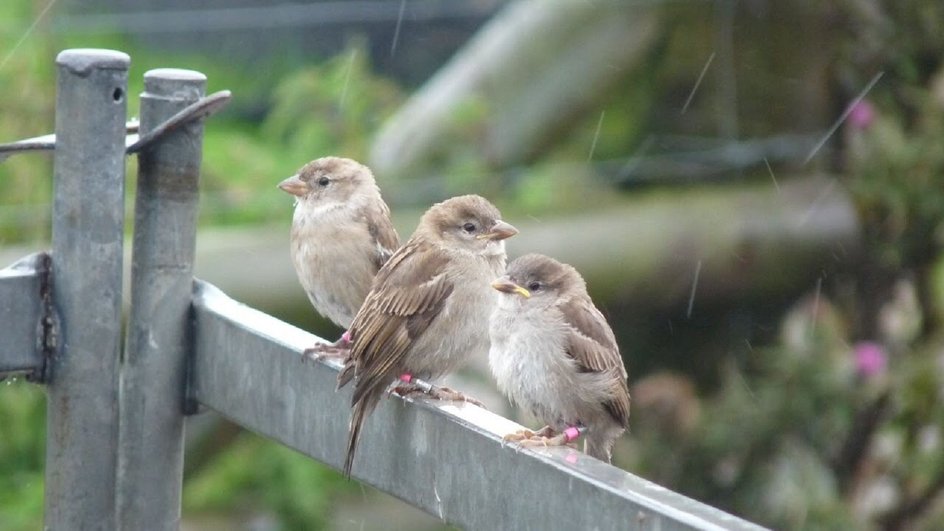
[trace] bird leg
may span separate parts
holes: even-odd
[[[303,361],[307,359],[316,360],[327,358],[344,358],[349,354],[352,342],[350,331],[345,331],[338,340],[333,343],[319,343],[310,348],[306,349],[303,353]]]
[[[411,374],[405,373],[398,378],[405,385],[398,385],[392,390],[402,397],[421,393],[432,399],[450,401],[458,401],[467,402],[485,408],[484,404],[476,399],[465,395],[462,393],[446,387],[436,386],[422,380],[414,378]]]
[[[546,427],[529,437],[522,437],[516,441],[519,445],[526,447],[532,447],[541,446],[545,447],[554,446],[563,446],[578,439],[582,434],[586,432],[587,428],[582,426],[569,426],[558,434],[554,434],[554,430]],[[505,437],[516,437],[523,432],[518,432]]]

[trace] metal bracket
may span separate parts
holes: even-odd
[[[39,253],[37,270],[40,281],[40,317],[37,330],[38,348],[42,356],[42,366],[35,372],[27,376],[27,380],[37,383],[47,383],[50,377],[51,359],[58,352],[59,342],[60,322],[53,299],[52,255],[47,252]]]
[[[47,383],[52,356],[56,354],[59,343],[59,321],[53,301],[52,272],[52,260],[49,252],[40,252],[23,257],[4,269],[0,269],[0,349],[0,382],[8,375],[17,374],[34,383]]]
[[[126,122],[126,154],[132,154],[137,153],[157,141],[169,132],[195,120],[206,118],[222,109],[231,100],[231,92],[227,90],[222,90],[205,97],[186,107],[142,136],[138,134],[139,130],[139,123],[137,119]],[[56,138],[55,134],[47,134],[10,143],[0,144],[0,164],[10,156],[26,152],[37,151],[47,151],[55,149]]]

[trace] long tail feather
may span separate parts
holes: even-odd
[[[607,463],[611,463],[612,448],[615,440],[603,434],[589,434],[585,443],[585,452],[589,455]]]
[[[366,416],[365,405],[363,401],[354,405],[350,422],[345,461],[343,471],[345,477],[350,478],[355,454],[360,435],[361,429]]]
[[[368,415],[375,409],[383,395],[384,387],[377,387],[369,390],[357,400],[352,401],[352,413],[349,428],[349,433],[344,467],[343,471],[345,476],[350,478],[355,454],[363,425]]]
[[[347,361],[337,377],[337,382],[336,391],[342,388],[354,378],[356,369],[355,364],[353,360]]]

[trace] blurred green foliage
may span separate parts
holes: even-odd
[[[887,73],[868,99],[875,117],[841,132],[843,183],[856,205],[865,233],[865,265],[832,279],[784,313],[776,340],[730,357],[712,390],[696,389],[690,374],[635,374],[633,428],[617,455],[619,465],[676,490],[766,524],[783,529],[941,528],[944,509],[934,502],[944,487],[944,334],[941,330],[944,268],[940,253],[944,238],[944,3],[927,1],[881,2],[846,0],[831,5],[801,0],[771,6],[800,18],[826,12],[843,23],[831,76],[843,98],[856,94],[878,69]],[[51,132],[53,122],[55,52],[68,47],[109,47],[127,51],[133,57],[129,92],[140,93],[144,71],[159,67],[191,68],[208,74],[210,92],[232,88],[235,97],[227,110],[211,119],[205,132],[201,224],[285,223],[291,200],[274,185],[312,158],[331,153],[365,160],[373,132],[406,98],[396,83],[373,74],[365,44],[356,40],[340,55],[300,67],[273,61],[263,73],[198,56],[157,54],[116,36],[74,37],[49,32],[42,20],[28,37],[19,41],[43,6],[17,0],[0,3],[0,80],[0,142]],[[709,53],[690,53],[712,33],[700,4],[669,7],[681,16],[646,69],[656,75],[635,79],[574,125],[568,135],[530,167],[504,169],[497,179],[474,146],[486,102],[473,101],[456,111],[455,130],[446,131],[454,148],[433,162],[448,189],[464,189],[474,183],[523,211],[561,212],[616,201],[612,186],[593,177],[596,169],[586,164],[624,157],[639,145],[651,121],[684,123],[683,132],[702,132],[711,113],[658,115],[660,100],[683,100]],[[273,514],[285,529],[324,527],[337,496],[351,492],[353,484],[297,453],[244,432],[218,448],[185,479],[184,510],[188,513]],[[45,408],[42,389],[20,382],[0,382],[0,528],[16,531],[41,527]],[[0,164],[0,244],[44,241],[49,235],[50,157],[27,154]],[[769,16],[769,26],[744,24],[764,46],[738,53],[751,69],[783,54],[781,47],[795,44],[795,28]],[[783,123],[750,107],[771,102],[756,98],[742,107],[745,128],[774,133]],[[864,339],[879,344],[888,367],[870,372],[860,367]],[[743,82],[760,92],[784,74],[776,69],[754,72]],[[811,63],[802,80],[821,80],[823,58],[796,54],[787,60]],[[777,101],[773,114],[793,119],[798,106]],[[134,188],[134,163],[129,164],[129,198]],[[659,63],[674,51],[686,61]],[[129,116],[137,115],[137,98],[129,98]]]
[[[853,344],[847,317],[823,295],[812,295],[796,304],[784,318],[778,343],[754,350],[744,362],[731,364],[725,372],[720,390],[708,397],[698,397],[688,391],[689,378],[681,374],[658,374],[641,379],[634,387],[635,438],[627,444],[627,466],[644,476],[722,508],[777,529],[864,529],[895,528],[907,522],[910,529],[938,529],[944,518],[940,508],[928,507],[937,494],[944,469],[944,377],[940,368],[942,343],[939,337],[918,344],[906,354],[889,354],[887,370],[871,372],[859,365],[863,344]]]
[[[913,94],[917,111],[915,119],[909,124],[904,116],[895,112],[897,106],[879,107],[873,111],[876,115],[873,122],[864,127],[853,129],[849,134],[849,167],[851,174],[848,185],[855,198],[869,241],[867,247],[881,268],[891,271],[930,264],[944,241],[944,151],[940,147],[944,132],[944,75],[938,82],[938,94],[927,92]]]
[[[284,221],[286,208],[292,204],[275,185],[310,160],[328,154],[334,154],[363,159],[371,132],[369,124],[386,115],[402,98],[394,84],[371,75],[364,51],[354,46],[350,51],[319,65],[297,70],[278,83],[267,114],[260,126],[238,121],[215,123],[206,129],[202,189],[201,222],[208,224],[230,224]]]
[[[360,160],[366,160],[372,133],[380,126],[382,119],[391,114],[404,99],[398,87],[391,81],[373,75],[365,46],[358,44],[318,66],[298,70],[282,80],[273,92],[271,108],[261,128],[261,133],[270,140],[284,145],[289,156],[296,159],[312,158],[312,154],[334,153]]]
[[[24,30],[35,16],[31,11],[32,4],[23,0],[0,3],[0,19],[6,23],[0,25],[0,85],[3,89],[3,96],[0,100],[0,142],[11,141],[48,132],[52,125],[55,97],[55,72],[50,60],[54,55],[52,43],[43,38],[22,38]],[[46,205],[49,201],[51,190],[51,158],[41,156],[11,157],[0,166],[0,243],[40,239],[48,233],[48,208],[34,209],[26,205]],[[41,25],[34,33],[42,33]]]
[[[33,530],[41,528],[41,519],[43,503],[43,469],[45,446],[45,402],[43,389],[15,378],[0,382],[0,528],[8,531]]]
[[[627,467],[685,493],[777,529],[940,529],[944,520],[944,346],[941,308],[944,303],[944,149],[944,4],[937,2],[872,2],[846,0],[828,8],[846,34],[832,44],[840,51],[833,69],[841,100],[852,106],[841,131],[841,182],[856,206],[863,233],[861,259],[846,273],[828,277],[824,271],[822,284],[783,315],[778,340],[731,358],[716,392],[699,396],[693,389],[689,374],[657,374],[644,377],[634,387],[635,439],[627,444]],[[878,71],[884,74],[865,99],[855,97]]]
[[[313,158],[333,153],[363,159],[373,130],[404,98],[396,84],[373,75],[364,46],[357,41],[336,57],[301,68],[271,63],[265,76],[198,56],[166,56],[136,46],[130,40],[106,35],[80,39],[49,33],[41,21],[16,49],[15,45],[38,14],[30,1],[0,2],[0,48],[9,54],[0,58],[0,141],[12,141],[53,131],[55,91],[55,53],[69,47],[98,47],[122,50],[133,57],[128,93],[139,94],[143,89],[143,72],[158,67],[190,68],[208,75],[208,92],[230,88],[235,95],[228,109],[212,118],[205,131],[200,224],[243,224],[286,220],[291,201],[274,185]],[[237,512],[249,518],[261,514],[273,515],[283,529],[312,529],[326,527],[334,500],[350,492],[355,484],[342,480],[337,473],[295,452],[244,432],[185,479],[184,509],[193,514]],[[41,528],[43,500],[43,468],[45,445],[45,402],[43,388],[8,379],[0,384],[0,530],[15,531]],[[48,239],[51,186],[51,156],[31,154],[12,157],[0,165],[0,244],[44,242]],[[128,159],[128,207],[133,204],[136,164]],[[138,97],[129,98],[128,117],[138,115]],[[267,102],[260,123],[254,106],[258,101]]]
[[[54,123],[55,67],[52,61],[58,50],[74,47],[99,47],[123,50],[133,57],[128,93],[139,94],[143,89],[143,72],[162,67],[190,68],[205,73],[209,80],[208,93],[227,88],[235,93],[228,108],[214,117],[205,131],[201,191],[200,224],[245,224],[286,221],[285,211],[292,203],[274,185],[312,159],[329,154],[364,159],[371,134],[405,97],[395,83],[373,74],[364,44],[356,39],[336,57],[300,68],[268,63],[265,76],[251,69],[238,69],[198,55],[177,55],[171,58],[136,46],[126,39],[105,35],[79,39],[44,32],[41,23],[0,69],[0,86],[4,86],[4,97],[0,102],[0,143],[52,132]],[[51,191],[51,156],[30,154],[12,157],[0,165],[0,244],[46,241],[49,231],[49,206]],[[0,42],[15,42],[31,19],[29,3],[21,0],[0,5],[0,18],[18,22],[0,26]],[[128,198],[133,198],[136,166],[131,158],[128,165]],[[128,117],[138,116],[138,98],[129,98]],[[258,102],[264,102],[264,109],[259,114]]]
[[[229,224],[285,221],[290,201],[275,185],[312,159],[331,154],[363,160],[366,156],[367,143],[382,118],[389,115],[404,98],[396,84],[373,75],[364,47],[355,42],[348,50],[322,63],[294,70],[276,83],[264,100],[269,102],[262,124],[233,120],[212,123],[206,130],[202,189],[201,222],[208,224]],[[236,80],[230,87],[242,87]]]
[[[356,489],[356,483],[341,479],[333,470],[287,448],[244,431],[237,439],[214,458],[210,465],[185,481],[183,510],[191,514],[214,512],[233,515],[234,510],[248,521],[253,515],[267,511],[275,515],[284,529],[313,529],[324,528],[332,515],[330,510],[337,497]]]

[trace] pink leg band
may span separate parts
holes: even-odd
[[[342,343],[350,343],[351,341],[351,337],[350,332],[351,331],[347,330],[342,334],[341,339]]]
[[[403,373],[399,378],[402,382],[409,383],[412,381],[413,377],[410,373]]]
[[[579,438],[582,432],[576,426],[572,426],[565,429],[563,433],[564,433],[566,442],[571,442]]]

